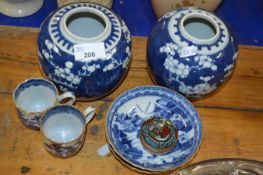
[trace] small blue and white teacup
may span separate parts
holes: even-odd
[[[69,92],[59,95],[56,86],[50,81],[45,79],[39,78],[33,78],[25,81],[19,84],[14,91],[13,95],[13,99],[18,113],[19,118],[24,125],[29,128],[34,129],[39,129],[39,125],[40,119],[43,113],[48,109],[59,104],[66,99],[70,99],[65,104],[73,104],[75,101],[75,97],[73,93]]]
[[[82,114],[78,109],[73,106],[69,105],[57,105],[46,112],[41,119],[40,124],[40,129],[42,134],[44,138],[44,145],[47,151],[56,157],[65,158],[75,155],[79,151],[83,145],[85,138],[86,128],[86,124],[88,124],[95,115],[95,108],[91,107],[86,108]]]

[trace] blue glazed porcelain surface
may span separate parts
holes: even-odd
[[[211,13],[197,8],[183,8],[178,10],[171,12],[160,18],[150,34],[148,42],[148,62],[150,74],[155,82],[159,85],[168,87],[190,98],[197,98],[205,96],[213,92],[229,78],[233,71],[236,61],[238,49],[235,40],[227,27],[218,17]],[[194,48],[193,54],[181,55],[187,50],[188,54]],[[197,28],[195,23],[199,23]],[[192,25],[190,30],[188,27]],[[204,29],[200,27],[207,27]]]
[[[41,30],[38,39],[38,49],[39,61],[44,74],[56,84],[63,91],[72,91],[79,99],[90,100],[98,98],[108,94],[119,84],[124,77],[128,69],[129,63],[131,59],[131,39],[129,31],[123,20],[107,8],[97,4],[87,3],[75,3],[62,7],[48,16],[41,26]],[[103,32],[97,36],[89,38],[80,37],[70,32],[67,26],[67,20],[73,15],[87,12],[97,16],[96,19],[102,20],[105,28]],[[99,58],[82,61],[76,61],[74,55],[74,50],[73,48],[75,44],[92,43],[97,43],[102,42],[105,44],[106,58]]]
[[[200,119],[197,112],[190,102],[184,98],[184,97],[169,89],[157,86],[142,86],[127,91],[119,96],[113,103],[109,110],[107,117],[106,132],[110,146],[118,156],[119,156],[126,162],[140,169],[158,172],[171,170],[185,163],[191,159],[198,149],[201,141],[202,133],[202,127]],[[178,140],[174,148],[170,151],[161,155],[152,153],[146,149],[140,139],[142,123],[154,116],[164,118],[172,122],[178,131]]]
[[[13,100],[15,104],[17,111],[18,116],[21,122],[27,127],[33,129],[39,129],[39,124],[41,116],[44,111],[50,107],[55,105],[58,103],[57,98],[58,93],[56,88],[54,84],[51,82],[44,79],[33,78],[25,81],[18,85],[13,94]]]
[[[22,92],[29,88],[33,86],[38,87],[48,88],[49,89],[56,94],[57,92],[57,91],[54,85],[48,81],[45,80],[40,78],[41,79],[34,78],[32,79],[30,79],[25,81],[18,86],[14,93],[14,98],[17,99],[21,93]]]
[[[17,115],[18,115],[20,120],[26,127],[37,130],[38,128],[39,130],[39,124],[41,117],[41,113],[28,114],[23,112],[19,110],[17,110]]]
[[[42,134],[44,137],[44,145],[47,151],[54,155],[54,156],[62,158],[66,158],[75,155],[81,148],[83,144],[85,139],[86,125],[86,120],[83,114],[73,106],[63,105],[59,105],[50,109],[45,113],[41,119],[40,123],[40,127]]]

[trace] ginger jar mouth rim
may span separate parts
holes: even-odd
[[[106,15],[99,10],[91,7],[78,7],[80,8],[73,9],[63,16],[60,24],[61,30],[66,34],[67,38],[68,39],[74,43],[84,43],[101,42],[105,40],[110,35],[111,31],[111,26],[110,21]],[[68,29],[67,22],[69,18],[77,14],[81,14],[82,13],[89,13],[96,16],[102,20],[104,24],[105,24],[104,29],[101,33],[96,36],[90,37],[82,37],[77,35],[73,33]]]
[[[186,14],[182,19],[179,25],[179,28],[182,33],[183,36],[189,40],[195,42],[193,43],[204,44],[210,44],[214,42],[219,38],[220,34],[220,28],[218,24],[212,16],[209,16],[204,13],[189,13],[191,14]],[[202,20],[203,20],[211,25],[211,26],[209,27],[214,28],[214,36],[211,37],[207,39],[202,39],[195,36],[194,36],[187,31],[185,27],[185,22],[190,19],[195,19],[193,18],[198,18]]]

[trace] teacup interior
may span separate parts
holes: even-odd
[[[54,112],[51,113],[53,114],[47,114],[49,115],[44,117],[46,118],[44,121],[42,125],[42,130],[45,136],[49,139],[58,143],[66,143],[74,140],[79,137],[82,133],[84,129],[85,125],[85,121],[76,113],[72,111],[64,111],[58,110]]]
[[[17,105],[25,111],[28,112],[42,112],[44,111],[55,104],[57,96],[55,87],[54,87],[46,82],[34,81],[30,81],[32,82],[27,82],[24,84],[19,88],[15,98]]]

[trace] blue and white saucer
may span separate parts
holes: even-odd
[[[202,125],[197,112],[191,103],[185,98],[174,91],[163,87],[155,86],[142,86],[127,91],[120,95],[112,104],[107,115],[106,128],[107,139],[114,152],[122,159],[128,163],[139,169],[155,172],[155,171],[162,172],[172,170],[182,165],[191,159],[198,149],[201,141],[202,133]],[[153,117],[162,118],[171,121],[177,130],[177,141],[175,146],[168,152],[161,154],[154,153],[147,149],[141,140],[141,127],[143,123]]]

